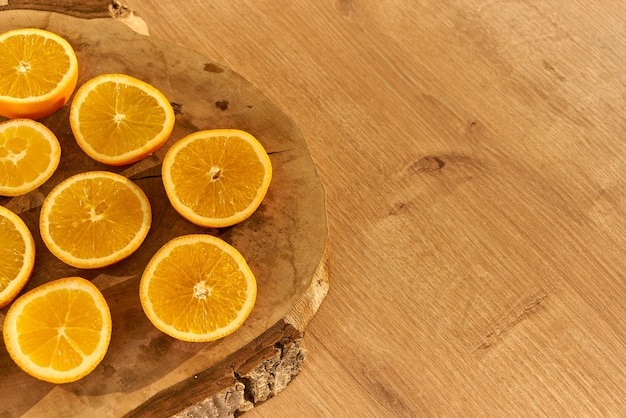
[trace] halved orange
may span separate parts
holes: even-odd
[[[72,46],[63,38],[56,34],[45,30],[33,28],[22,28],[0,33],[0,115],[9,118],[25,118],[38,119],[52,114],[66,103],[76,87],[78,75],[78,62]]]
[[[35,260],[35,244],[31,232],[27,226],[19,216],[7,208],[0,205],[0,308],[4,307],[12,301],[22,289],[29,279],[33,271]]]
[[[90,79],[78,89],[71,104],[70,117],[71,128],[78,144],[84,152],[95,160],[113,166],[126,165],[140,160],[158,150],[168,139],[173,129],[175,118],[173,109],[166,97],[155,86],[125,74],[103,74]]]
[[[74,175],[57,185],[48,195],[43,202],[40,217],[40,233],[45,244],[54,255],[67,264],[79,268],[98,268],[113,264],[129,256],[138,249],[143,242],[151,226],[151,209],[149,200],[141,188],[126,177],[115,173],[104,171],[91,171]]]
[[[16,196],[25,194],[39,187],[50,178],[58,166],[61,155],[61,148],[59,142],[53,132],[44,125],[31,119],[13,119],[0,124],[0,195],[9,196]]]
[[[111,314],[107,302],[99,289],[88,280],[78,277],[69,277],[51,281],[39,286],[19,297],[9,309],[4,320],[3,335],[8,353],[18,366],[27,373],[38,379],[54,383],[64,383],[76,381],[93,371],[103,359],[108,349],[112,328]]]
[[[195,132],[174,143],[165,155],[162,166],[162,177],[167,195],[173,207],[185,218],[195,224],[206,227],[224,227],[233,225],[246,219],[254,213],[264,199],[272,179],[272,167],[270,159],[262,144],[248,132],[232,129],[219,129]]]
[[[255,277],[241,253],[232,246],[219,238],[206,234],[192,234],[174,238],[163,246],[153,257],[146,267],[140,282],[140,298],[143,309],[149,319],[157,329],[175,338],[186,341],[212,341],[223,337],[237,330],[248,317],[255,303],[257,289]]]

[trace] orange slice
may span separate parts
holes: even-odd
[[[250,134],[241,130],[221,129],[195,132],[175,143],[165,155],[162,166],[162,176],[167,195],[173,207],[185,218],[195,224],[206,227],[224,227],[233,225],[246,219],[253,214],[265,197],[272,178],[272,167],[270,159],[262,144]]]
[[[167,99],[157,88],[145,82],[124,74],[104,74],[89,80],[78,89],[72,102],[70,113],[70,124],[76,140],[85,153],[97,161],[114,166],[126,165],[138,161],[159,149],[169,138],[175,122],[174,111]]]
[[[64,105],[68,100],[76,86],[78,74],[78,62],[72,46],[64,39],[55,33],[35,28],[23,28],[0,33],[0,115],[9,118],[25,118],[38,119],[52,114]]]
[[[35,261],[35,244],[30,231],[27,226],[20,217],[7,208],[0,206],[0,308],[9,304],[22,289],[29,279],[33,270]]]
[[[39,187],[51,177],[60,162],[61,148],[56,136],[45,125],[30,119],[13,119],[0,124],[0,195],[9,196],[16,196],[25,194]]]
[[[78,268],[98,268],[113,264],[131,255],[143,242],[151,226],[151,207],[147,197],[140,187],[124,176],[106,171],[92,171],[78,174],[70,177],[55,187],[43,201],[40,218],[40,233],[45,244],[52,253],[65,263]]]
[[[222,240],[213,236],[204,234],[192,234],[175,238],[164,245],[153,257],[146,267],[140,282],[140,299],[144,312],[156,328],[175,338],[186,341],[212,341],[232,333],[240,327],[249,315],[255,303],[257,287],[255,278],[244,258],[235,248]]]
[[[4,341],[10,356],[19,367],[27,373],[38,379],[54,383],[64,383],[76,381],[93,371],[102,360],[107,352],[111,336],[112,324],[110,311],[106,301],[99,289],[89,281],[79,277],[70,277],[52,281],[37,287],[18,298],[9,309],[4,320],[3,331]]]

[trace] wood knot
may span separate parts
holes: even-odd
[[[350,14],[352,10],[353,7],[352,0],[336,0],[335,5],[337,11],[342,15],[346,16]]]
[[[437,175],[445,171],[447,176],[462,176],[465,174],[471,174],[481,169],[480,164],[467,155],[456,153],[448,153],[441,155],[427,155],[412,163],[405,169],[411,174],[424,174]]]
[[[226,100],[215,101],[215,106],[222,111],[226,111],[227,110],[229,106],[229,102]]]
[[[176,115],[180,115],[184,113],[183,109],[183,105],[179,103],[174,102],[170,102],[170,104],[175,114]]]
[[[204,71],[215,73],[220,73],[224,72],[224,69],[218,65],[214,63],[206,63],[204,66]]]
[[[430,155],[421,158],[413,163],[408,167],[408,172],[419,173],[425,173],[432,174],[436,173],[441,170],[445,167],[446,163],[443,159],[437,156]]]

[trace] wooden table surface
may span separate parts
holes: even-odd
[[[304,340],[309,353],[301,373],[281,394],[247,413],[249,417],[388,416],[626,416],[626,174],[626,2],[609,0],[600,2],[482,1],[424,2],[393,0],[271,1],[186,0],[182,1],[130,0],[124,2],[144,20],[152,36],[195,50],[241,74],[284,110],[302,130],[325,188],[331,247],[330,291],[308,328]]]
[[[126,2],[145,20],[151,35],[202,53],[241,74],[289,114],[304,133],[326,191],[331,247],[331,289],[304,337],[310,354],[300,375],[280,395],[250,413],[251,417],[302,416],[383,416],[626,415],[626,97],[626,2],[471,1],[437,2],[351,0],[311,1],[187,1],[130,0]]]

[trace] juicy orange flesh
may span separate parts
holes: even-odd
[[[188,207],[201,216],[212,218],[224,218],[235,214],[247,208],[256,197],[264,179],[265,169],[258,156],[250,143],[236,136],[231,137],[217,136],[208,138],[203,141],[194,141],[179,151],[172,166],[171,173],[172,181],[176,186],[176,194],[182,204]]]
[[[52,153],[52,148],[42,133],[31,127],[24,125],[8,127],[0,132],[0,185],[7,187],[17,187],[35,181],[39,176],[43,172],[47,169],[50,163],[50,156]]]
[[[10,220],[1,215],[0,216],[0,293],[8,287],[12,280],[18,276],[23,267],[25,262],[24,257],[26,250],[26,245],[22,236]]]
[[[9,37],[0,43],[0,96],[8,96],[18,98],[26,98],[44,95],[56,87],[68,71],[70,67],[70,60],[63,47],[56,42],[38,35],[17,35]]]
[[[79,180],[64,190],[58,195],[49,215],[49,233],[54,242],[61,248],[78,258],[98,258],[105,257],[127,246],[133,239],[142,227],[144,216],[140,199],[127,187],[116,180],[105,178]]]
[[[245,277],[235,261],[230,256],[211,243],[198,243],[178,246],[168,256],[159,262],[151,279],[147,297],[151,302],[156,316],[179,331],[201,334],[210,332],[228,325],[235,319],[242,308],[246,299],[247,282]],[[214,264],[208,265],[207,260],[216,260]]]
[[[109,81],[101,84],[90,92],[81,106],[79,117],[80,130],[83,136],[93,148],[98,153],[110,156],[122,155],[142,147],[162,131],[166,116],[156,99],[135,86]]]
[[[75,368],[81,364],[84,356],[92,354],[97,347],[101,337],[101,331],[103,327],[102,314],[97,308],[93,297],[85,291],[74,289],[57,289],[35,299],[25,306],[17,321],[16,328],[19,334],[18,342],[23,354],[39,367],[50,368],[59,371],[67,371]]]

